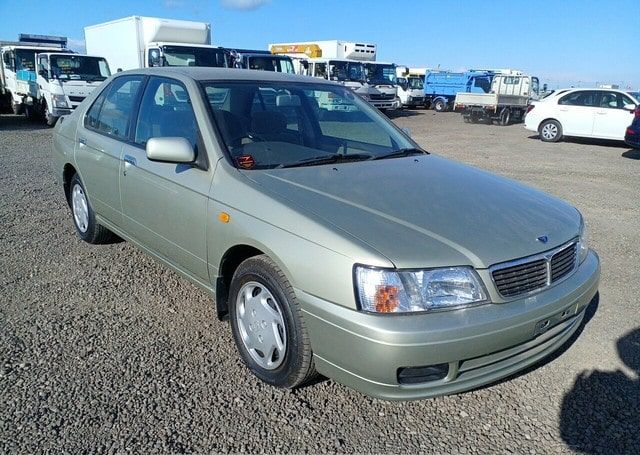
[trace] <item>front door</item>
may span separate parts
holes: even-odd
[[[203,150],[199,150],[198,129],[188,92],[181,82],[167,78],[151,77],[144,92],[133,136],[133,143],[124,144],[121,166],[121,194],[125,228],[146,248],[203,283],[209,283],[206,252],[206,222],[208,195],[211,183],[212,172],[191,165],[152,161],[146,157],[145,147],[149,138],[168,137],[186,137],[196,149],[196,153],[207,153]]]
[[[597,137],[619,140],[624,140],[626,128],[632,123],[634,116],[632,111],[624,109],[625,105],[635,104],[631,98],[619,92],[603,91],[600,96],[594,122],[594,128],[593,135]]]

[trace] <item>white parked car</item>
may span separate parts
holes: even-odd
[[[542,100],[532,102],[528,108],[525,118],[525,128],[539,133],[540,140],[547,142],[557,142],[565,136],[597,138],[603,139],[624,140],[625,131],[633,119],[633,112],[640,101],[630,93],[625,91],[605,89],[565,89],[556,91]]]

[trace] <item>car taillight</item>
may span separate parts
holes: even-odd
[[[635,118],[640,118],[640,106],[639,106],[635,109],[634,113],[635,111]]]
[[[626,131],[626,135],[635,135],[635,131],[630,127],[628,127]]]
[[[532,111],[535,107],[535,105],[531,105],[533,104],[529,105],[528,104],[525,114],[526,114]]]

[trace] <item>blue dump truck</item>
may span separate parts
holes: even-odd
[[[443,112],[452,109],[457,92],[477,93],[488,93],[491,88],[491,84],[495,73],[488,71],[469,71],[461,73],[447,72],[429,72],[425,74],[424,87],[425,98],[426,104],[438,112]]]

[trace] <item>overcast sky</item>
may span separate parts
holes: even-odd
[[[416,67],[438,67],[456,70],[475,68],[515,68],[537,75],[552,88],[568,85],[588,85],[610,83],[640,90],[640,29],[636,20],[640,11],[640,0],[605,0],[512,1],[494,0],[478,1],[432,0],[405,2],[381,0],[170,0],[48,1],[0,0],[0,40],[15,40],[19,32],[68,36],[73,47],[82,48],[84,26],[132,15],[142,15],[211,22],[214,44],[231,47],[265,49],[269,43],[334,39],[378,44],[378,60]]]

